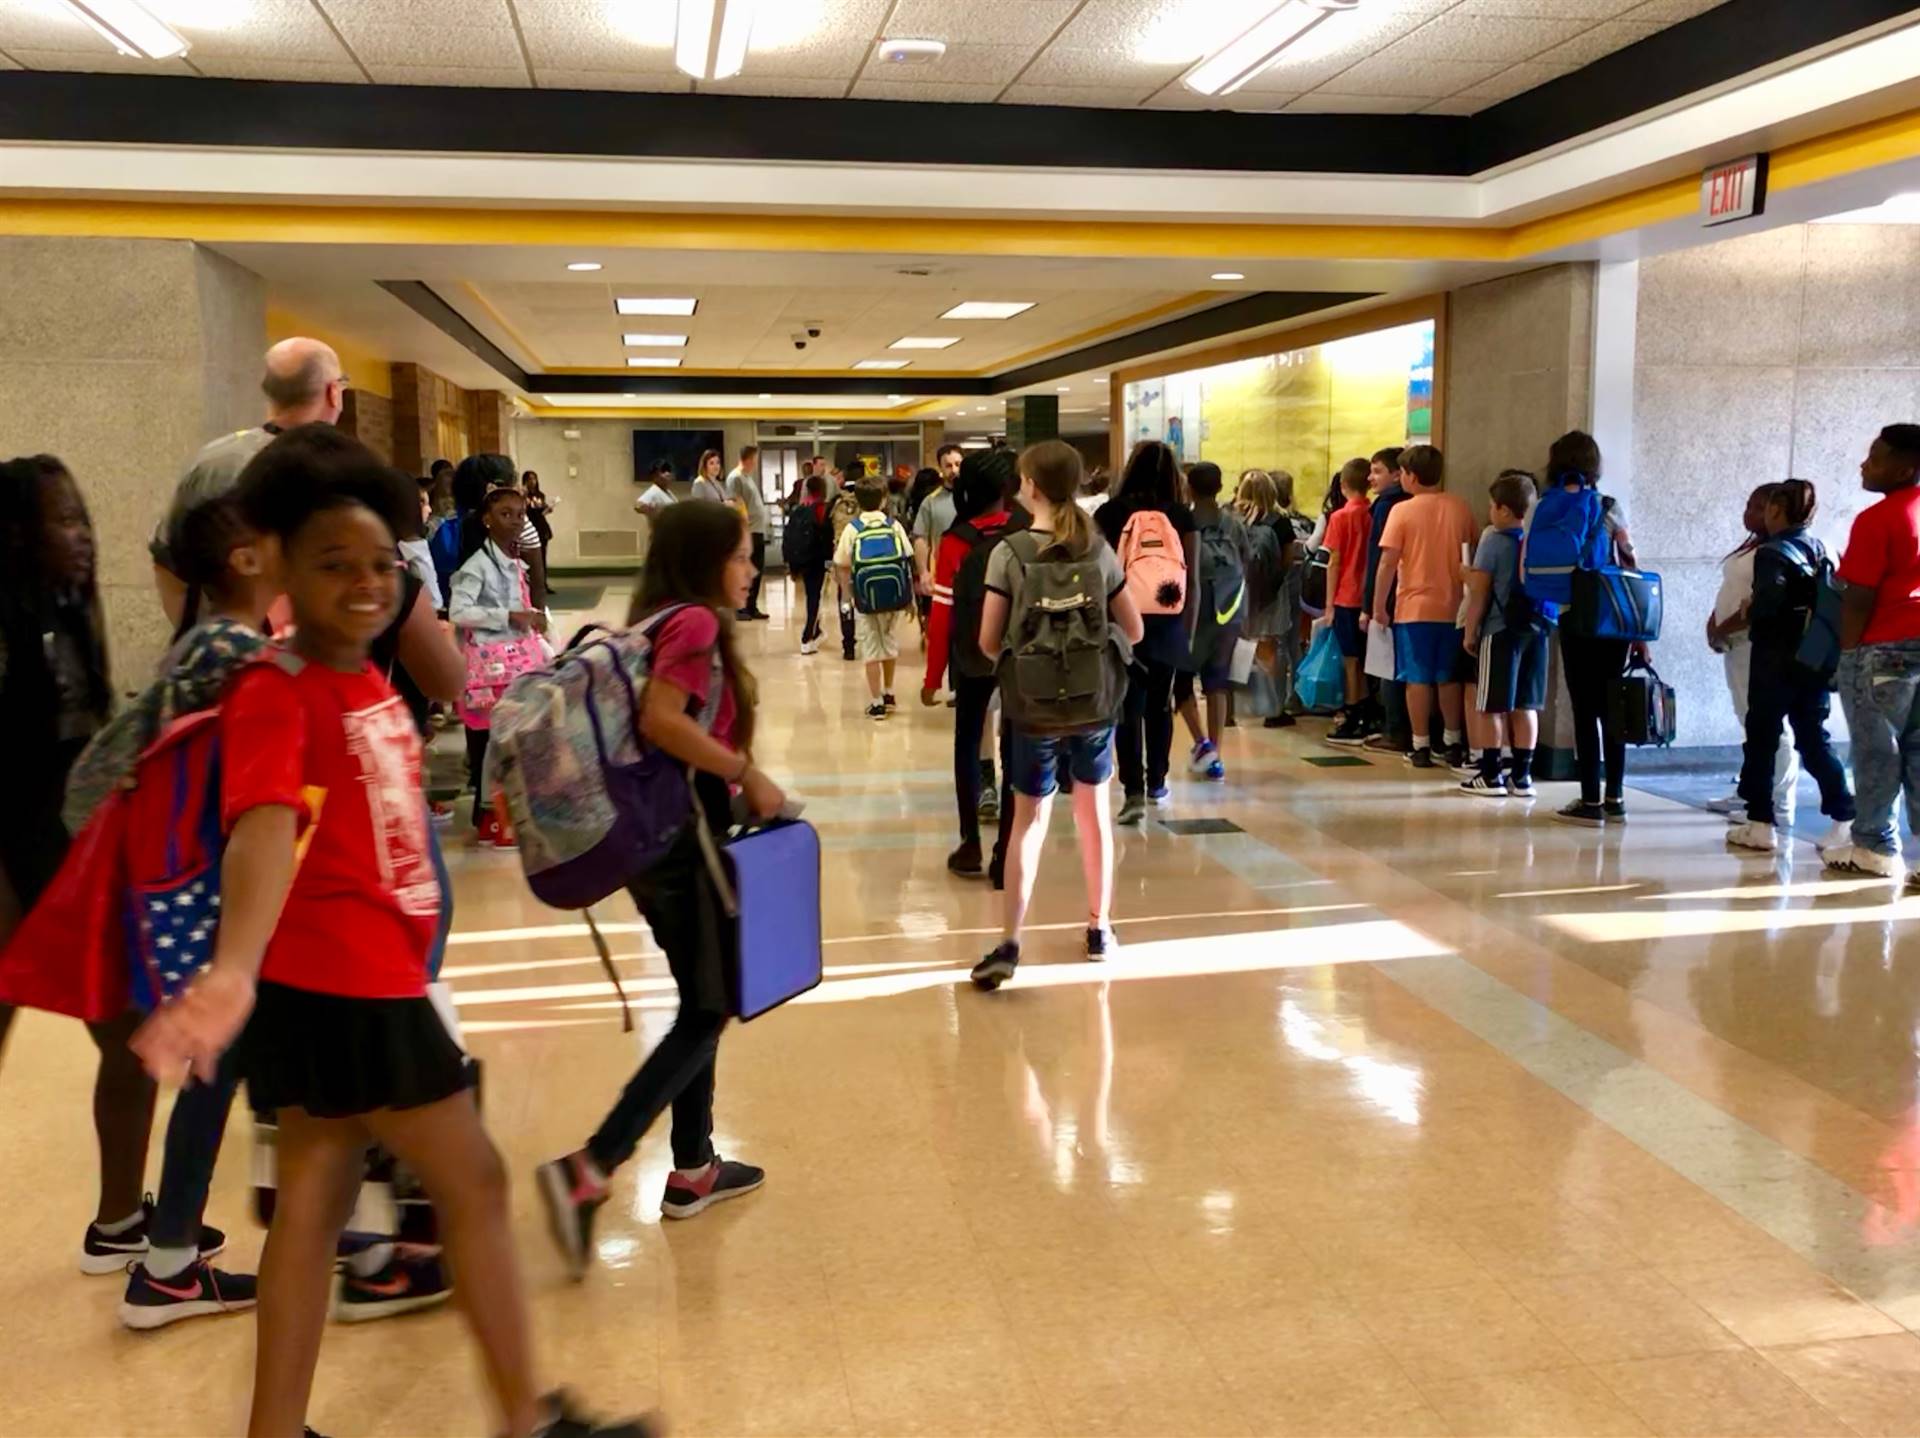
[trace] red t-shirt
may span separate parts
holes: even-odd
[[[1371,533],[1371,513],[1368,501],[1364,498],[1349,500],[1331,515],[1324,539],[1325,548],[1340,557],[1340,569],[1333,606],[1343,608],[1361,608],[1364,603],[1368,545]]]
[[[1860,641],[1867,645],[1920,639],[1920,484],[1890,493],[1856,517],[1837,574],[1843,582],[1875,590],[1874,609]]]
[[[302,815],[300,859],[282,917],[267,947],[261,978],[300,989],[355,998],[411,998],[425,994],[428,957],[438,920],[441,894],[430,851],[417,731],[405,704],[371,665],[349,674],[310,662],[295,676],[269,664],[250,667],[233,684],[222,704],[223,817],[228,829],[249,810],[266,806],[292,807]]]
[[[697,710],[706,704],[713,679],[712,655],[719,638],[720,621],[716,611],[704,605],[690,604],[665,621],[654,634],[649,673],[688,693]],[[711,733],[714,738],[734,749],[738,710],[732,688],[722,680],[723,688]]]

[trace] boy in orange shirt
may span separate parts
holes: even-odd
[[[1458,619],[1464,589],[1459,573],[1478,531],[1469,508],[1458,496],[1441,492],[1445,464],[1441,452],[1430,445],[1414,445],[1401,456],[1401,483],[1412,497],[1392,510],[1382,533],[1375,624],[1389,623],[1383,596],[1398,592],[1393,624],[1397,680],[1405,685],[1414,746],[1408,761],[1416,768],[1435,768],[1431,745],[1431,722],[1436,693],[1443,718],[1448,764],[1465,764],[1463,685],[1466,665]]]

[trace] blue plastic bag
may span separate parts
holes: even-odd
[[[1295,676],[1295,691],[1303,707],[1310,712],[1330,712],[1339,709],[1345,701],[1345,684],[1342,657],[1335,641],[1332,625],[1316,629],[1308,654],[1299,663]]]

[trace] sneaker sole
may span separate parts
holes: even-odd
[[[662,1208],[663,1217],[678,1220],[685,1220],[696,1216],[716,1204],[742,1197],[757,1191],[765,1184],[763,1178],[749,1185],[715,1191],[691,1204],[681,1205],[670,1205],[663,1201]]]
[[[1551,816],[1555,821],[1573,826],[1600,829],[1605,827],[1608,821],[1603,818],[1566,815],[1557,811]]]
[[[1765,846],[1740,842],[1729,838],[1727,844],[1729,848],[1743,853],[1762,854],[1771,857],[1777,855],[1780,851],[1778,846]]]
[[[443,1305],[453,1296],[450,1288],[437,1293],[348,1304],[343,1298],[336,1297],[331,1313],[335,1321],[347,1324],[376,1321]]]
[[[1012,978],[1016,970],[1013,965],[995,964],[971,976],[971,981],[976,988],[984,992],[991,992],[996,990]]]
[[[1830,863],[1823,863],[1824,870],[1837,873],[1850,874],[1891,883],[1912,883],[1913,875],[1885,875],[1873,870],[1849,863],[1838,864]]]
[[[153,1331],[190,1318],[242,1312],[256,1307],[254,1299],[222,1303],[211,1300],[196,1300],[153,1307],[139,1306],[123,1303],[119,1310],[119,1319],[122,1325],[132,1331]]]
[[[1522,801],[1531,801],[1537,798],[1537,790],[1517,790],[1510,788],[1505,791],[1509,798]]]
[[[143,1242],[136,1248],[132,1247],[109,1254],[89,1254],[83,1250],[79,1260],[79,1272],[88,1276],[126,1275],[128,1264],[143,1258],[147,1252],[147,1244]]]
[[[536,1171],[540,1191],[548,1213],[550,1233],[561,1252],[570,1276],[577,1281],[583,1277],[587,1267],[587,1253],[578,1235],[570,1189],[560,1166],[553,1164],[543,1164]]]
[[[1499,799],[1504,800],[1511,796],[1503,789],[1487,790],[1456,787],[1455,792],[1464,797],[1487,799]]]

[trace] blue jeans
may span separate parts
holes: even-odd
[[[1851,734],[1851,758],[1857,792],[1858,813],[1851,830],[1855,844],[1881,854],[1897,855],[1901,849],[1894,805],[1904,789],[1909,826],[1920,820],[1920,640],[1857,648],[1842,655],[1837,683]]]

